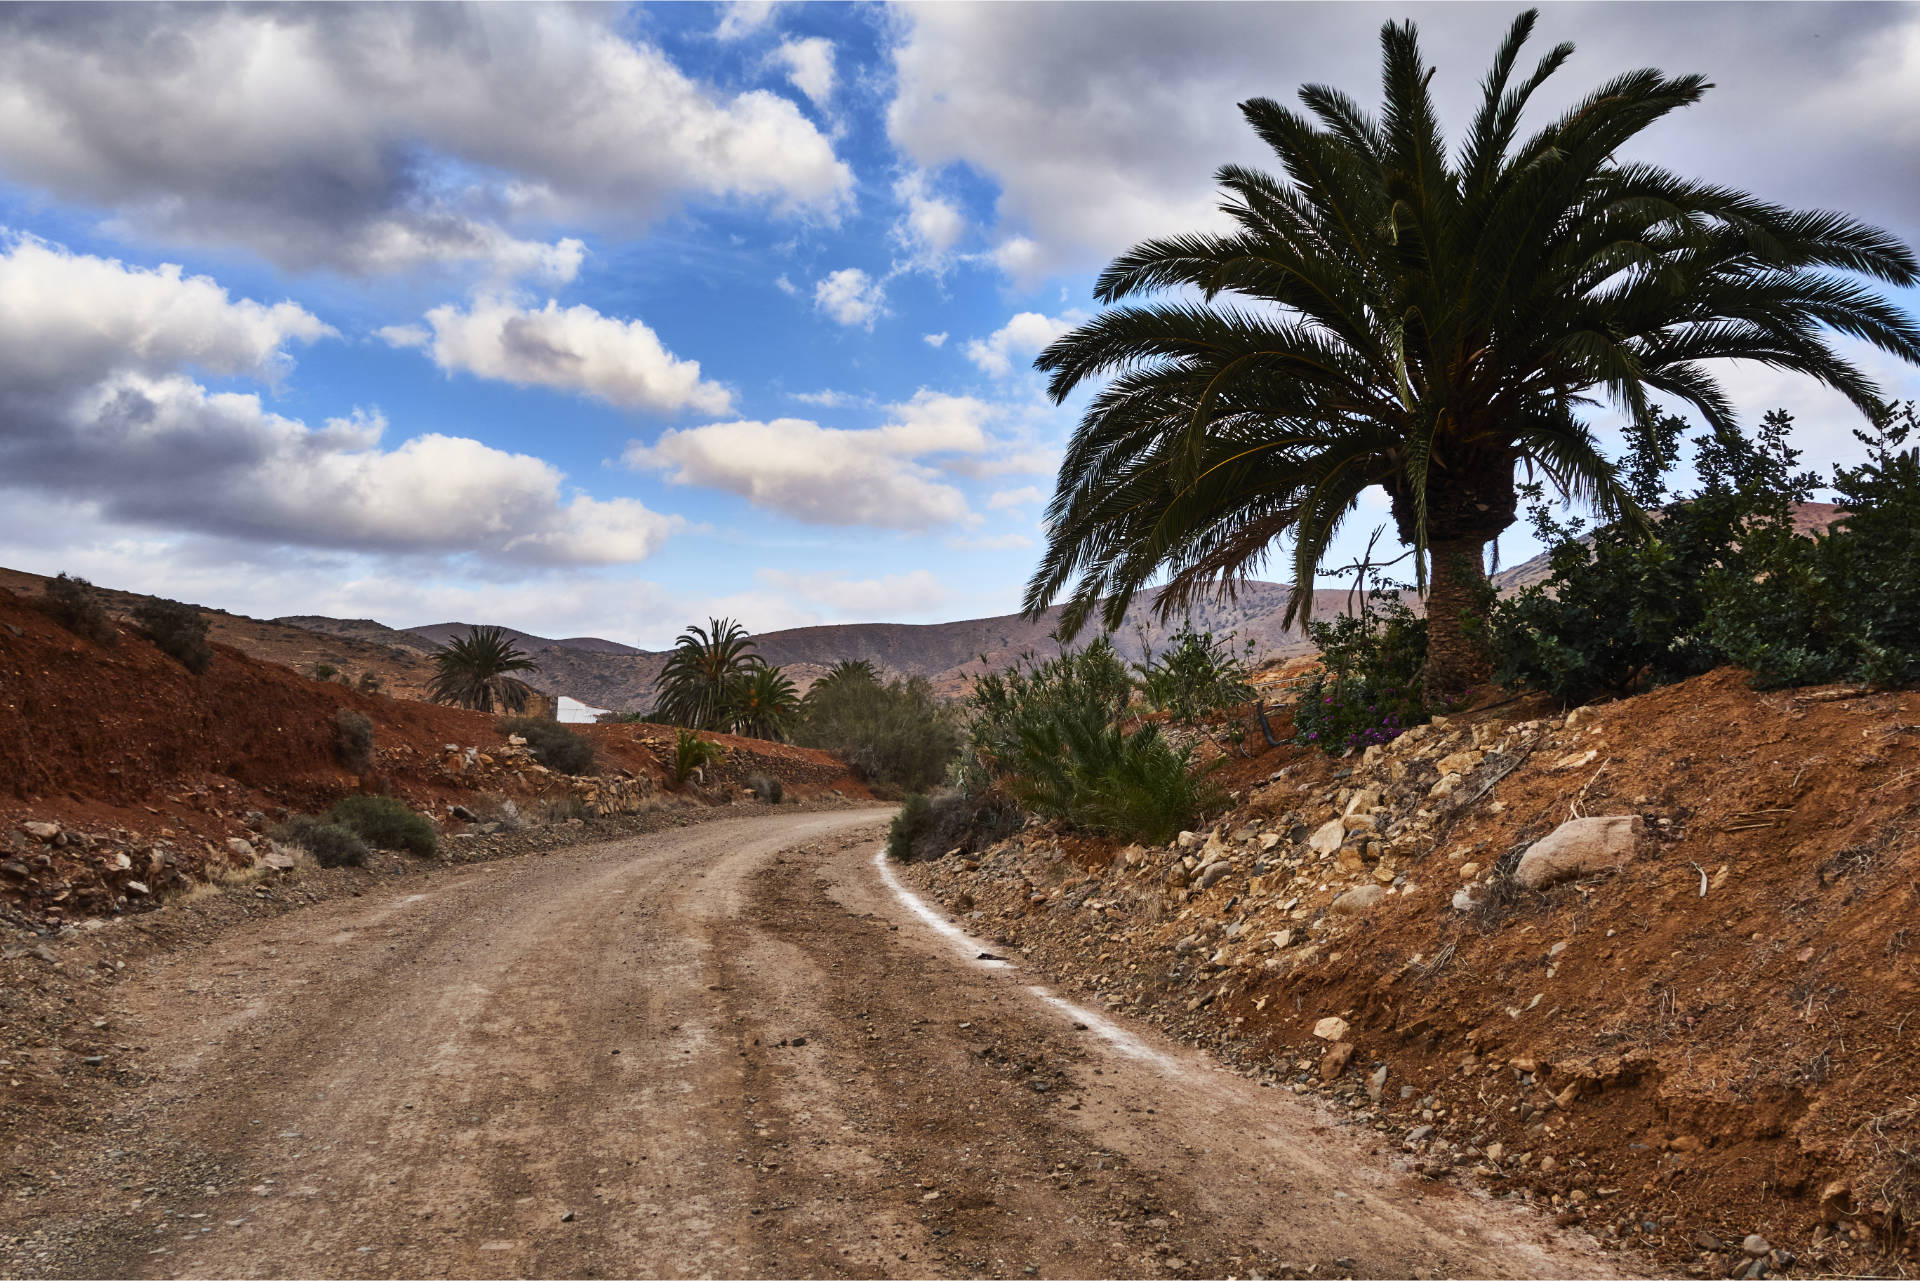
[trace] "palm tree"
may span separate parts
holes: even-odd
[[[1230,164],[1218,173],[1233,231],[1147,241],[1112,262],[1095,287],[1103,304],[1172,288],[1190,297],[1113,307],[1053,343],[1038,359],[1057,403],[1087,379],[1109,374],[1072,438],[1047,515],[1050,541],[1024,601],[1033,616],[1066,593],[1069,632],[1098,612],[1115,629],[1135,591],[1162,575],[1161,616],[1185,609],[1205,590],[1227,596],[1274,551],[1291,542],[1290,622],[1308,616],[1315,569],[1364,490],[1383,487],[1401,540],[1412,549],[1430,620],[1427,697],[1455,695],[1486,672],[1470,624],[1487,609],[1484,546],[1515,521],[1517,465],[1610,518],[1645,519],[1579,411],[1604,398],[1625,413],[1631,438],[1650,432],[1662,396],[1691,405],[1717,433],[1738,430],[1709,362],[1741,358],[1799,372],[1840,390],[1869,415],[1880,406],[1878,388],[1830,345],[1835,330],[1912,361],[1920,360],[1920,328],[1879,294],[1839,272],[1910,286],[1918,277],[1914,255],[1892,235],[1836,213],[1793,211],[1620,156],[1636,135],[1709,89],[1703,77],[1636,70],[1609,81],[1531,138],[1516,132],[1527,101],[1573,52],[1563,43],[1516,83],[1513,69],[1536,20],[1531,10],[1515,20],[1484,83],[1484,97],[1456,154],[1446,152],[1414,26],[1383,27],[1384,110],[1377,119],[1330,87],[1302,88],[1304,115],[1265,98],[1242,103],[1243,116],[1279,158],[1285,178]]]
[[[473,627],[465,637],[457,638],[432,652],[436,672],[429,685],[431,701],[492,713],[497,702],[502,710],[518,713],[526,708],[530,687],[509,673],[537,670],[537,665],[497,627]]]
[[[698,730],[722,728],[735,682],[762,664],[745,629],[731,619],[711,619],[707,628],[691,625],[678,636],[675,647],[656,680],[657,700],[654,715],[658,720]]]
[[[840,661],[810,686],[803,702],[814,705],[843,689],[868,686],[879,687],[879,674],[870,660],[848,660]]]
[[[784,742],[798,714],[800,701],[793,683],[776,667],[761,665],[736,678],[726,714],[736,734]]]

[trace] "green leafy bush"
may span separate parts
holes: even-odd
[[[1320,650],[1322,668],[1302,689],[1294,709],[1295,742],[1336,755],[1389,741],[1431,718],[1423,697],[1420,675],[1426,659],[1426,621],[1412,613],[1395,588],[1371,590],[1358,612],[1307,623],[1308,634]]]
[[[665,764],[669,778],[674,786],[681,786],[698,771],[724,760],[724,750],[720,744],[700,738],[697,733],[684,728],[678,731],[674,748]]]
[[[1231,637],[1216,638],[1211,631],[1199,632],[1189,620],[1174,634],[1167,649],[1156,656],[1148,646],[1143,663],[1135,665],[1146,701],[1157,711],[1167,712],[1173,720],[1189,724],[1208,714],[1244,704],[1255,696],[1247,682],[1245,656],[1235,656],[1230,647]],[[1252,641],[1245,646],[1246,657],[1252,654]]]
[[[364,714],[347,707],[338,708],[335,715],[336,747],[344,764],[354,773],[364,773],[371,768],[373,761],[374,739],[372,723]]]
[[[298,846],[308,851],[322,867],[365,866],[369,857],[369,849],[357,834],[346,827],[334,824],[312,816],[297,815],[273,831],[274,838],[284,843]]]
[[[1888,409],[1868,432],[1853,433],[1867,447],[1868,459],[1856,468],[1836,468],[1832,485],[1844,514],[1834,527],[1808,538],[1776,523],[1749,537],[1744,551],[1756,572],[1724,581],[1708,612],[1705,631],[1712,644],[1734,662],[1753,670],[1756,685],[1773,686],[1845,681],[1884,687],[1920,684],[1920,448],[1902,448],[1920,426],[1912,402]]]
[[[936,699],[924,679],[882,683],[870,664],[858,660],[841,663],[811,687],[801,705],[801,718],[794,732],[795,743],[828,751],[846,761],[852,773],[863,781],[924,791],[941,781],[959,749],[960,734],[953,711]]]
[[[209,624],[196,608],[178,601],[159,598],[146,598],[133,609],[134,619],[156,646],[196,675],[205,673],[211,665],[212,651],[207,639]]]
[[[517,735],[525,739],[528,747],[538,762],[553,771],[570,775],[585,775],[594,772],[595,755],[592,743],[583,736],[554,721],[536,717],[516,717],[502,720],[497,727],[503,735]]]
[[[91,583],[86,579],[62,573],[47,582],[43,594],[38,603],[41,610],[66,630],[104,646],[115,646],[119,640],[119,632],[97,595]]]
[[[1534,493],[1533,524],[1549,550],[1550,578],[1498,603],[1489,616],[1489,639],[1500,684],[1546,690],[1568,705],[1608,693],[1619,695],[1696,676],[1730,660],[1708,623],[1718,599],[1746,591],[1793,538],[1791,506],[1809,495],[1816,478],[1795,470],[1799,454],[1786,444],[1792,419],[1777,410],[1766,416],[1753,440],[1732,434],[1695,439],[1698,490],[1657,505],[1650,529],[1615,523],[1583,536],[1579,521],[1557,522]],[[1673,417],[1654,424],[1655,440],[1635,450],[1671,459],[1684,424]],[[1643,498],[1660,499],[1657,462],[1635,465]]]
[[[958,792],[942,792],[933,794],[910,794],[889,829],[887,849],[890,858],[905,862],[939,857],[953,851],[968,853],[982,849],[1018,831],[1024,819],[1016,803],[996,792],[973,798]]]
[[[437,834],[432,822],[397,799],[385,796],[357,795],[344,798],[334,805],[329,816],[333,823],[345,828],[375,847],[402,850],[424,857],[433,855],[437,847]]]
[[[357,689],[362,693],[371,695],[379,693],[383,687],[383,679],[376,673],[368,671],[361,674],[356,683]]]
[[[905,800],[890,824],[886,848],[889,857],[900,862],[912,861],[916,842],[929,826],[932,812],[931,802],[927,794],[911,793]]]
[[[780,779],[763,774],[753,774],[747,781],[746,787],[761,801],[768,804],[778,804],[783,800],[784,788]]]
[[[1125,728],[1132,685],[1110,642],[1102,638],[1082,650],[1041,662],[1029,658],[1011,668],[979,678],[967,705],[972,715],[966,749],[954,773],[962,791],[975,797],[997,789],[1031,813],[1060,820],[1083,830],[1129,840],[1164,842],[1217,800],[1216,791],[1195,771],[1190,748],[1174,748],[1155,726]]]

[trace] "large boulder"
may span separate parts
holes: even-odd
[[[1335,818],[1325,823],[1312,834],[1308,841],[1309,848],[1316,853],[1325,856],[1330,855],[1339,849],[1345,838],[1346,828],[1341,818]]]
[[[1383,887],[1377,884],[1355,886],[1341,894],[1331,904],[1329,910],[1333,915],[1359,915],[1378,905],[1386,895]]]
[[[1631,861],[1645,835],[1644,821],[1637,815],[1580,818],[1568,821],[1529,848],[1514,871],[1515,879],[1530,889],[1541,889],[1586,875],[1616,869]]]

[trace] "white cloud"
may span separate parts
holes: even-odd
[[[1380,99],[1377,31],[1387,12],[1372,6],[1106,6],[1095,21],[1079,6],[980,4],[900,6],[888,134],[910,163],[932,170],[960,163],[999,186],[994,258],[1008,275],[1028,284],[1053,271],[1095,269],[1138,239],[1221,225],[1213,172],[1226,161],[1277,169],[1277,161],[1245,124],[1235,104],[1259,95],[1291,103],[1303,83],[1332,84],[1374,110]],[[1654,63],[1672,72],[1705,71],[1716,85],[1702,104],[1664,120],[1634,146],[1634,154],[1795,204],[1841,208],[1920,239],[1920,167],[1885,165],[1920,146],[1920,11],[1904,6],[1771,8],[1764,23],[1728,6],[1659,6],[1636,10],[1630,22],[1612,5],[1548,6],[1524,65],[1562,39],[1574,39],[1579,52],[1541,95],[1531,115],[1537,124],[1619,71]],[[1495,6],[1424,7],[1420,30],[1444,119],[1457,137],[1512,11]]]
[[[916,169],[899,179],[894,185],[894,196],[904,207],[904,212],[893,233],[896,240],[908,250],[913,265],[936,271],[944,270],[954,247],[964,235],[967,227],[965,216],[956,202],[933,192],[931,177],[923,170]]]
[[[566,220],[631,230],[690,198],[755,203],[783,213],[833,220],[851,202],[854,177],[829,140],[791,101],[763,89],[732,95],[688,77],[657,47],[627,38],[620,10],[589,6],[250,8],[0,11],[0,170],[11,181],[111,213],[124,230],[176,242],[247,246],[286,268],[372,274],[438,264],[477,264],[489,275],[566,280],[579,268],[579,241],[544,242],[520,232]]]
[[[231,299],[215,281],[168,267],[147,270],[19,239],[0,258],[0,485],[19,493],[84,505],[96,519],[261,544],[435,555],[471,555],[524,564],[612,564],[648,556],[679,522],[628,499],[602,501],[563,492],[563,474],[539,458],[498,450],[471,439],[431,433],[385,448],[386,421],[375,411],[356,411],[314,427],[268,410],[257,394],[208,390],[189,371],[272,381],[291,368],[286,346],[334,332],[299,306]]]
[[[987,507],[998,510],[1044,502],[1047,498],[1047,494],[1036,486],[1025,486],[1017,489],[997,491],[988,498]]]
[[[716,38],[726,41],[742,39],[765,28],[782,6],[781,0],[723,0],[721,20],[714,32]]]
[[[910,401],[890,407],[890,421],[881,427],[861,430],[824,427],[804,418],[727,422],[665,432],[651,447],[635,441],[623,457],[632,468],[664,471],[672,482],[724,490],[742,496],[755,505],[809,523],[917,530],[974,519],[961,491],[940,480],[930,461],[945,463],[945,456],[985,453],[993,443],[983,427],[993,408],[977,400],[922,391]]]
[[[860,326],[870,329],[884,306],[884,287],[859,268],[846,268],[834,272],[816,283],[814,294],[814,306],[842,326]]]
[[[413,324],[381,326],[374,330],[374,335],[391,347],[403,349],[423,348],[429,345],[433,336],[427,328]]]
[[[783,273],[776,277],[774,283],[777,288],[789,296],[797,296],[800,292],[797,286],[790,280],[786,274]]]
[[[831,611],[835,616],[884,619],[936,610],[947,602],[951,595],[937,576],[925,569],[855,581],[837,573],[796,573],[762,568],[755,576],[759,581]]]
[[[312,342],[337,332],[291,301],[266,306],[250,300],[235,301],[209,276],[185,276],[179,266],[129,267],[117,260],[75,254],[36,238],[14,236],[0,255],[0,364],[14,394],[40,387],[68,387],[107,366],[151,373],[191,366],[222,375],[250,375],[272,381],[292,365],[284,349],[290,341]]]
[[[1049,317],[1037,312],[1018,313],[987,338],[968,341],[966,349],[967,358],[983,371],[994,377],[1004,377],[1011,374],[1016,358],[1022,366],[1029,366],[1034,355],[1086,318],[1081,312],[1070,311],[1059,317]]]
[[[1022,284],[1031,284],[1043,276],[1053,263],[1040,244],[1027,236],[1015,235],[1002,241],[994,247],[989,256],[991,260],[1005,275]]]
[[[835,48],[832,42],[821,36],[784,41],[773,54],[774,60],[785,68],[788,80],[817,108],[823,110],[828,107],[836,85]]]
[[[949,336],[947,332],[943,332],[923,334],[923,341],[931,347],[938,349],[944,346]]]
[[[816,392],[801,392],[791,393],[792,398],[803,403],[817,407],[833,409],[853,407],[871,403],[870,398],[832,389],[823,389]]]
[[[433,331],[431,353],[437,366],[521,385],[537,385],[587,394],[617,406],[667,412],[690,408],[712,413],[727,411],[733,400],[727,387],[701,378],[699,362],[675,357],[644,322],[606,316],[583,304],[563,309],[550,298],[542,309],[531,309],[503,297],[481,297],[464,310],[449,303],[429,311],[425,317]],[[413,333],[402,331],[397,345],[412,345]]]

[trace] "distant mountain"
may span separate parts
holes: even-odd
[[[638,655],[645,652],[635,647],[595,637],[580,637],[555,640],[520,631],[509,627],[500,627],[502,632],[529,652],[557,648],[605,654]],[[454,637],[465,635],[477,625],[461,622],[448,622],[407,628],[414,635],[424,638],[436,647],[445,644]]]
[[[1007,665],[1026,653],[1047,657],[1060,649],[1051,637],[1061,613],[1057,608],[1035,623],[1014,614],[936,624],[840,624],[791,629],[755,635],[756,652],[768,662],[783,668],[803,690],[839,661],[864,658],[889,676],[924,677],[944,696],[963,695],[979,673]],[[653,704],[654,682],[667,656],[596,638],[552,639],[503,627],[540,665],[528,682],[549,694],[566,694],[595,705],[620,710],[646,710]],[[1250,581],[1231,602],[1202,602],[1190,615],[1195,626],[1222,636],[1233,632],[1239,645],[1252,640],[1256,658],[1288,657],[1312,650],[1301,633],[1281,626],[1288,588],[1277,584]],[[445,623],[396,630],[368,620],[339,620],[318,616],[296,616],[276,621],[322,633],[425,652],[451,637],[465,634],[471,623]],[[1141,661],[1149,647],[1158,650],[1186,619],[1157,622],[1151,617],[1152,598],[1132,609],[1113,641],[1127,661]],[[1315,616],[1328,617],[1345,609],[1349,595],[1343,591],[1316,592]]]

